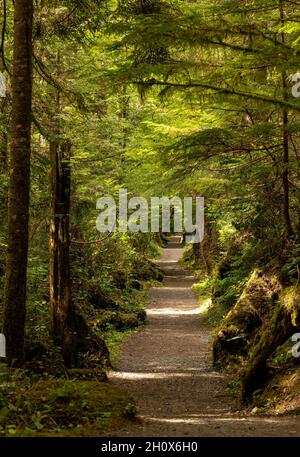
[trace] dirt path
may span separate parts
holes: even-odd
[[[180,248],[178,237],[173,237],[163,252],[159,264],[166,273],[164,287],[152,288],[150,294],[150,302],[147,309],[147,324],[144,330],[133,335],[124,343],[118,366],[118,371],[110,373],[110,379],[133,396],[138,406],[138,415],[142,419],[141,424],[133,423],[131,428],[117,431],[119,436],[293,436],[300,436],[300,420],[296,417],[257,417],[243,415],[236,410],[233,400],[226,391],[227,381],[224,375],[212,370],[210,356],[210,335],[207,327],[200,316],[197,301],[191,288],[194,278],[177,263],[184,251]]]

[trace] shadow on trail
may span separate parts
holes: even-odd
[[[210,333],[200,312],[195,295],[191,288],[195,278],[177,263],[183,253],[178,237],[173,237],[163,252],[158,264],[165,272],[164,286],[151,288],[150,299],[147,309],[147,324],[143,330],[134,334],[124,343],[118,365],[118,371],[110,372],[110,379],[120,387],[128,391],[137,402],[139,422],[133,422],[130,428],[116,431],[112,436],[279,436],[298,436],[300,432],[300,420],[294,417],[260,417],[241,414],[227,388],[227,380],[225,374],[213,371],[211,362]]]

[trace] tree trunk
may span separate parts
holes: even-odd
[[[290,215],[289,182],[289,148],[288,129],[287,131],[288,125],[288,114],[286,109],[283,112],[283,168],[282,177],[284,198],[283,205],[283,212],[284,220],[286,228],[286,233],[289,238],[293,235],[293,232]],[[284,77],[285,80],[285,74]]]
[[[289,239],[293,236],[293,232],[290,215],[289,180],[289,145],[288,122],[288,111],[285,107],[282,114],[283,134],[283,170],[282,174],[283,194],[283,216],[286,229],[286,234]],[[288,96],[287,77],[285,69],[282,73],[282,82],[283,94],[284,100],[288,100]],[[284,5],[283,0],[280,0],[279,4],[280,20],[282,26],[286,25],[285,24]],[[281,34],[281,39],[282,43],[285,43],[285,34],[283,31]]]
[[[7,99],[4,99],[0,101],[1,119],[0,121],[3,126],[3,130],[0,133],[0,174],[6,173],[7,169],[8,144],[8,136],[7,131],[8,129],[7,124],[8,110],[8,106]]]
[[[8,244],[4,298],[4,322],[3,331],[6,337],[7,361],[10,365],[21,367],[24,362],[24,332],[26,312],[26,294],[27,272],[28,243],[29,207],[30,181],[31,129],[32,81],[32,38],[33,0],[16,0],[14,14],[14,47],[12,85],[12,105],[10,151],[10,174],[8,220]]]
[[[70,368],[73,362],[74,348],[74,317],[71,292],[70,266],[69,253],[70,245],[69,222],[70,200],[70,165],[71,143],[68,141],[61,143],[55,141],[50,144],[51,176],[52,198],[52,218],[50,228],[50,292],[51,314],[51,331],[55,343],[62,348],[65,365]]]

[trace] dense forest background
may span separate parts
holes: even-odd
[[[105,370],[114,363],[119,342],[132,330],[145,322],[144,306],[149,285],[162,280],[162,274],[154,261],[165,238],[163,234],[116,232],[104,235],[96,232],[97,199],[108,194],[117,198],[120,188],[127,188],[130,196],[203,196],[205,200],[205,237],[202,243],[188,246],[183,261],[198,274],[199,281],[195,288],[201,303],[211,298],[206,317],[213,330],[213,363],[216,368],[232,370],[238,374],[235,387],[243,402],[255,402],[255,393],[260,392],[258,407],[280,402],[281,390],[275,397],[269,394],[273,382],[284,376],[299,376],[298,359],[292,356],[290,337],[299,331],[300,196],[299,149],[300,106],[293,76],[300,70],[299,49],[300,15],[298,2],[287,0],[233,0],[195,1],[133,0],[121,1],[71,0],[67,1],[17,0],[13,3],[2,0],[1,5],[1,73],[6,77],[6,96],[1,98],[0,143],[0,243],[1,322],[7,343],[7,363],[1,368],[0,403],[1,434],[38,433],[44,429],[63,434],[81,420],[92,426],[94,407],[105,411],[100,424],[134,414],[134,406],[126,395],[105,383],[87,399],[86,378],[105,379]],[[64,398],[73,399],[74,405],[64,412],[56,406]],[[50,411],[36,405],[44,395]],[[90,410],[81,415],[85,402],[89,402]],[[59,412],[53,424],[54,409]]]

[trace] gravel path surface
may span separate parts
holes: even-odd
[[[199,312],[196,298],[191,288],[194,278],[177,263],[183,252],[180,246],[178,237],[172,237],[164,251],[158,263],[166,273],[163,287],[152,288],[150,292],[150,300],[147,310],[147,324],[143,330],[132,335],[123,345],[118,365],[118,371],[110,373],[109,378],[120,387],[130,393],[137,403],[140,423],[134,423],[128,428],[114,432],[113,436],[294,436],[300,436],[300,417],[280,417],[276,416],[260,417],[242,414],[237,409],[232,398],[227,391],[227,380],[223,374],[213,371],[211,366],[210,333]]]

